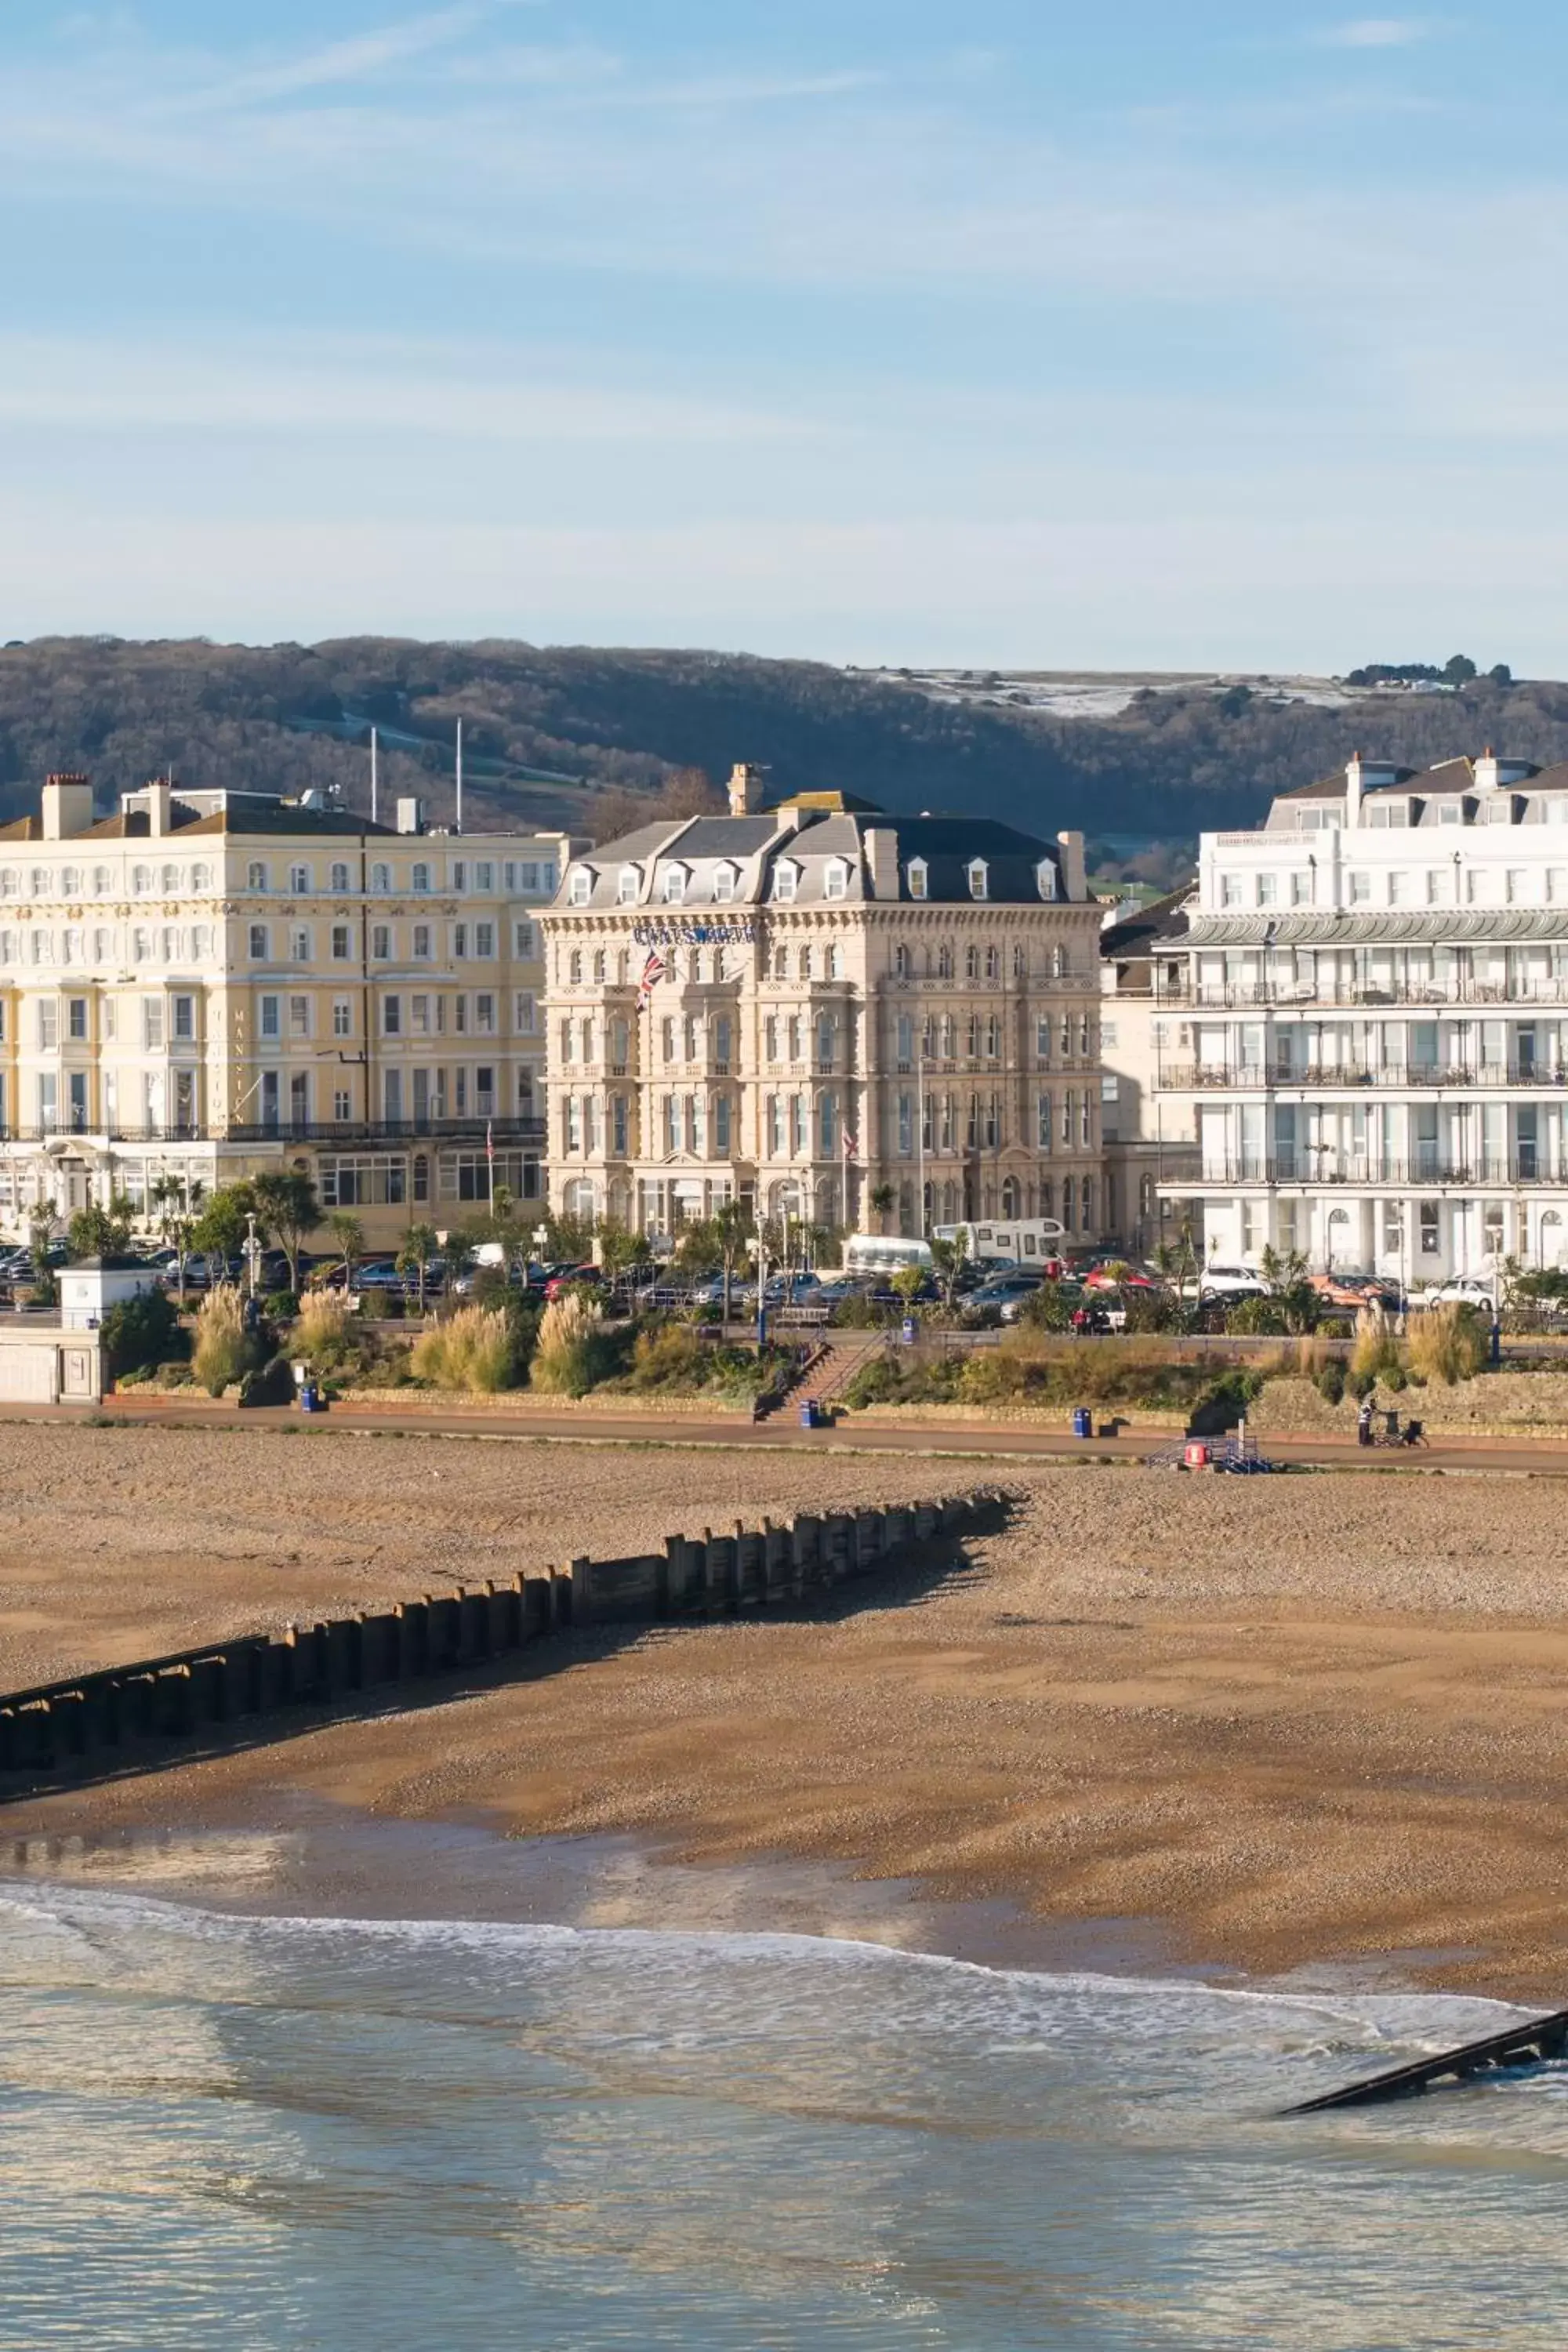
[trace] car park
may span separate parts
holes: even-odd
[[[1497,1300],[1493,1282],[1474,1276],[1458,1276],[1410,1295],[1408,1305],[1414,1308],[1452,1304],[1468,1306],[1490,1318],[1495,1310]]]
[[[1182,1286],[1183,1297],[1191,1296],[1194,1286],[1198,1302],[1204,1305],[1271,1297],[1274,1291],[1269,1282],[1254,1270],[1244,1266],[1215,1263],[1205,1266],[1194,1284],[1191,1280]]]

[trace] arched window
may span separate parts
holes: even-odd
[[[346,862],[339,861],[332,864],[331,869],[331,890],[336,894],[346,893],[350,887],[349,867]]]
[[[1004,1181],[1001,1196],[1002,1213],[1005,1218],[1016,1219],[1021,1213],[1019,1183],[1016,1177],[1010,1175]]]
[[[1052,958],[1052,975],[1058,980],[1067,975],[1067,957],[1065,948],[1058,943],[1053,950]]]
[[[836,943],[830,945],[826,951],[826,976],[829,981],[839,981],[843,975],[843,958],[841,947]]]
[[[988,897],[988,869],[984,861],[976,859],[970,862],[967,870],[968,886],[972,898],[984,901]]]
[[[1055,900],[1058,895],[1058,870],[1055,861],[1048,858],[1041,861],[1037,868],[1037,879],[1040,898],[1044,900]]]
[[[421,895],[428,894],[431,885],[431,877],[429,864],[417,861],[411,869],[411,888],[414,893]]]
[[[967,979],[973,982],[978,979],[980,971],[980,951],[977,946],[972,945],[966,950],[965,967]]]
[[[1012,952],[1012,968],[1014,980],[1021,980],[1026,977],[1027,966],[1026,949],[1021,944],[1015,944]]]
[[[153,886],[153,874],[150,866],[139,865],[133,868],[132,882],[133,890],[137,896],[150,895]],[[252,887],[264,889],[267,886],[264,879],[258,884],[253,882]],[[35,877],[35,892],[37,896],[37,880]]]
[[[900,942],[895,949],[894,963],[895,976],[901,981],[910,979],[910,951],[907,945]]]
[[[594,979],[596,983],[604,983],[606,977],[606,957],[604,950],[595,950],[593,969]]]
[[[31,895],[36,899],[49,895],[50,877],[47,869],[34,868],[31,875]],[[138,871],[146,876],[149,869],[142,868]],[[150,887],[150,883],[143,883],[141,887]]]
[[[1000,978],[1000,957],[998,950],[994,946],[985,950],[985,976],[988,982],[994,982]]]
[[[75,867],[68,866],[61,870],[61,892],[67,898],[73,898],[80,895],[80,870]]]
[[[569,982],[573,984],[580,984],[583,975],[583,961],[581,950],[573,950],[569,957],[568,972]]]
[[[814,976],[814,959],[812,948],[808,945],[800,948],[798,961],[798,976],[802,981],[810,982]]]
[[[210,891],[212,887],[212,867],[205,862],[198,862],[192,867],[191,887],[193,893],[202,894]]]
[[[268,888],[268,870],[264,862],[251,861],[247,868],[247,889],[253,892],[266,892]],[[138,890],[144,887],[139,880],[133,885]],[[138,876],[146,870],[138,868]]]
[[[953,961],[952,950],[950,945],[943,944],[939,950],[938,959],[938,977],[950,980],[953,977]]]
[[[927,899],[929,880],[927,862],[918,858],[910,860],[906,871],[907,887],[910,899],[922,900]]]
[[[376,863],[371,867],[371,887],[373,892],[384,895],[390,894],[392,887],[392,874],[390,865],[384,863]]]
[[[773,977],[775,981],[784,981],[787,977],[787,950],[781,947],[774,950],[773,964]]]
[[[93,868],[92,886],[94,894],[98,896],[108,896],[112,887],[111,871],[108,866],[100,866]],[[14,884],[14,875],[0,875],[0,895],[9,895]]]

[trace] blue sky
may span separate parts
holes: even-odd
[[[269,0],[265,10],[162,0],[76,8],[7,0],[0,35],[0,636],[61,630],[300,639],[350,631],[737,647],[860,661],[1318,668],[1453,652],[1563,675],[1568,330],[1561,299],[1568,218],[1563,12],[1511,0],[1474,14],[1366,15],[1271,5],[903,0],[468,0],[401,9],[384,0]]]

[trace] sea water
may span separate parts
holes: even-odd
[[[1029,1974],[812,1937],[247,1917],[30,1880],[0,1885],[0,2346],[119,2352],[467,2352],[514,2347],[890,2352],[1262,2347],[1312,2352],[1562,2347],[1568,2331],[1568,2074],[1553,2070],[1363,2113],[1282,2120],[1281,2107],[1352,2077],[1508,2023],[1515,2013],[1481,2001],[1391,1994],[1292,1995],[1077,1974]]]

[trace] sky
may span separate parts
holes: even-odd
[[[1465,652],[1529,675],[1565,675],[1568,456],[1568,14],[1540,0],[1493,0],[1483,13],[1363,16],[1258,0],[465,0],[399,9],[388,0],[129,0],[95,8],[9,0],[0,11],[0,637],[72,632],[270,640],[360,633],[718,647],[862,663],[1316,671]]]

